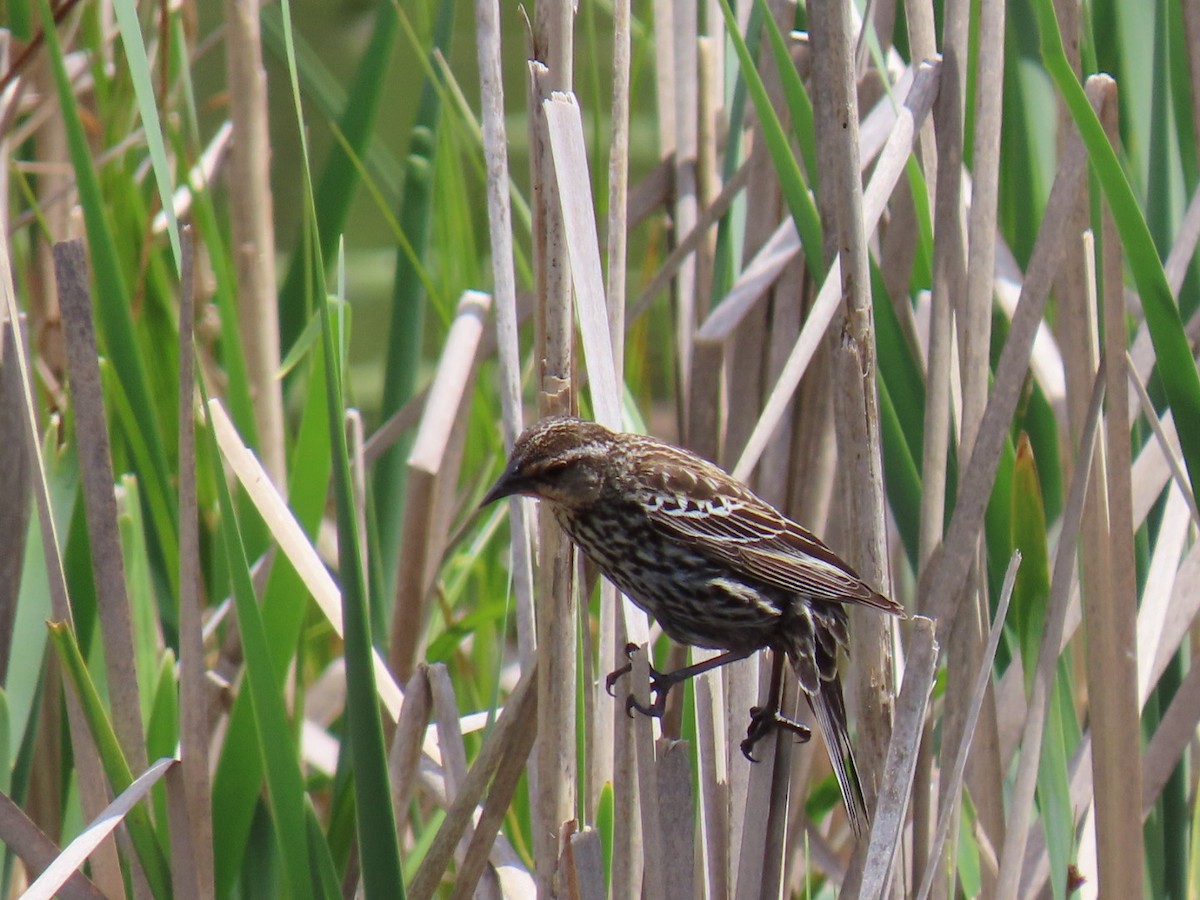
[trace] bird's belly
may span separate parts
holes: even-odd
[[[642,609],[651,615],[674,641],[689,645],[720,650],[749,650],[772,645],[781,620],[778,609],[757,591],[731,578],[727,569],[651,532],[634,532],[623,538],[614,538],[611,532],[602,535],[589,526],[563,517],[560,521],[568,535],[613,584]]]

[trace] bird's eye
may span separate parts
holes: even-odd
[[[547,476],[554,477],[559,476],[567,470],[569,464],[565,461],[560,460],[547,463],[542,472]]]

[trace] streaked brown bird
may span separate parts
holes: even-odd
[[[900,615],[903,607],[870,587],[816,536],[787,518],[717,466],[686,450],[646,436],[614,432],[598,424],[574,418],[552,417],[533,425],[518,438],[507,467],[482,503],[518,494],[535,497],[547,503],[564,531],[616,586],[657,621],[670,638],[683,644],[725,651],[714,658],[667,673],[652,672],[653,703],[644,707],[630,696],[627,707],[660,717],[664,712],[668,690],[676,683],[770,647],[775,653],[767,706],[753,708],[742,750],[751,761],[754,744],[772,729],[780,726],[807,741],[810,729],[781,714],[782,658],[788,658],[821,729],[854,831],[861,835],[869,821],[848,732],[846,711],[838,674],[838,652],[848,645],[846,603],[858,603]],[[628,665],[608,676],[610,692],[615,679],[629,671]]]

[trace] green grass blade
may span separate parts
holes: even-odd
[[[130,298],[122,272],[116,244],[107,216],[108,204],[102,192],[69,78],[48,0],[40,0],[46,47],[61,107],[71,161],[75,173],[88,241],[89,258],[96,284],[96,301],[99,337],[133,408],[139,411],[138,428],[126,430],[126,437],[145,442],[146,468],[141,474],[148,491],[161,497],[171,515],[165,518],[172,523],[175,519],[168,465],[159,421],[142,352],[135,334]],[[174,538],[174,528],[168,525],[162,539]]]
[[[815,139],[815,121],[811,100],[796,69],[784,38],[774,18],[766,8],[765,0],[756,0],[756,4],[762,9],[768,38],[792,121],[792,130],[799,143],[807,177],[815,192],[819,190],[819,170],[817,162]]]
[[[739,60],[741,73],[754,104],[785,200],[796,226],[809,270],[818,284],[824,280],[826,268],[823,260],[822,230],[820,218],[799,166],[792,154],[789,142],[756,68],[752,57],[738,29],[737,22],[727,0],[720,0],[727,27],[727,33],[733,44]]]
[[[380,0],[371,34],[371,41],[364,51],[337,128],[350,152],[339,143],[334,144],[316,188],[316,222],[323,257],[331,255],[339,237],[344,233],[347,218],[359,181],[359,171],[353,159],[365,157],[372,138],[394,45],[398,22],[398,14],[393,0]],[[294,251],[280,295],[281,346],[287,351],[303,329],[311,313],[306,296],[312,277],[312,258],[305,248],[306,238],[302,235]]]
[[[343,403],[341,333],[335,330],[329,301],[318,303],[322,322],[322,344],[326,361],[324,383],[337,514],[344,635],[344,654],[347,684],[346,713],[351,756],[353,760],[359,859],[363,875],[363,888],[367,898],[404,897],[397,830],[390,802],[379,802],[390,795],[386,751],[373,665],[373,650],[364,565],[360,553],[357,513],[351,479],[345,429],[342,420]],[[283,0],[285,41],[300,142],[308,216],[315,222],[314,202],[292,40],[290,2]],[[315,271],[324,272],[320,245],[314,241]]]
[[[419,106],[411,135],[405,175],[403,204],[398,217],[402,231],[407,237],[412,252],[398,251],[391,303],[391,317],[380,415],[386,419],[408,401],[415,390],[420,363],[426,300],[414,261],[424,259],[428,244],[433,207],[433,171],[442,103],[429,75],[422,83]],[[380,562],[384,583],[374,586],[379,612],[390,608],[395,589],[396,556],[403,521],[408,441],[402,439],[378,460],[373,481],[377,519],[375,526],[383,556]],[[433,36],[433,48],[449,56],[455,4],[449,0],[441,0]],[[375,620],[382,624],[383,615]]]
[[[172,175],[166,152],[149,63],[134,0],[115,0],[114,10],[121,35],[129,74],[133,84],[144,133],[163,209],[166,215],[168,234],[178,274],[182,267],[182,255],[178,222],[174,213]]]
[[[253,713],[248,693],[235,700],[213,785],[214,819],[223,823],[214,833],[214,855],[217,896],[229,896],[244,860],[263,773],[260,756],[256,753]],[[329,427],[325,393],[321,390],[307,391],[307,399],[289,464],[288,504],[302,527],[314,540],[325,505],[330,475]],[[279,555],[274,564],[263,595],[262,616],[271,644],[271,653],[276,677],[282,680],[299,644],[306,606],[297,600],[308,595],[302,581],[285,556]],[[325,353],[318,345],[305,376],[311,383],[324,382]]]

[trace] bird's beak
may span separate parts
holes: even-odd
[[[517,472],[515,462],[510,462],[507,467],[486,495],[480,504],[481,508],[503,498],[522,493],[526,486],[525,481]]]

